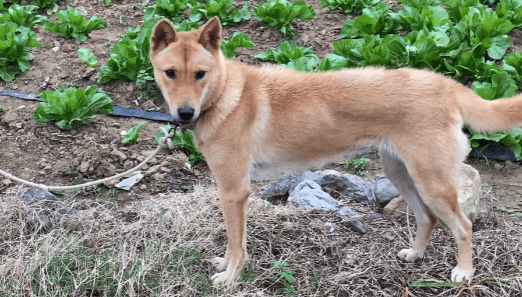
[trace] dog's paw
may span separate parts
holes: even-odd
[[[213,283],[213,285],[217,287],[218,286],[222,284],[228,283],[228,285],[233,285],[232,274],[226,271],[218,273],[217,273],[215,274],[210,278]]]
[[[224,258],[218,257],[216,257],[212,259],[211,262],[217,271],[220,272],[225,271],[227,267],[228,263],[228,261]]]
[[[397,253],[397,255],[398,257],[403,260],[408,262],[412,262],[418,259],[422,258],[423,254],[418,252],[416,252],[411,249],[404,249]]]
[[[452,270],[451,281],[454,282],[461,282],[469,280],[473,275],[474,271],[474,269],[465,269],[461,268],[458,266],[457,266]]]

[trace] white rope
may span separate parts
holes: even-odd
[[[0,173],[9,179],[29,186],[38,188],[42,189],[46,191],[57,191],[77,189],[99,184],[119,178],[132,173],[138,170],[155,156],[159,153],[160,149],[167,148],[173,149],[172,138],[177,130],[175,129],[169,134],[163,126],[161,129],[165,135],[159,142],[158,148],[149,156],[145,160],[135,167],[123,173],[114,176],[99,180],[78,185],[72,186],[49,186],[41,184],[37,184],[14,176],[0,169]]]

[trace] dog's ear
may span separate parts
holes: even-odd
[[[218,17],[214,17],[205,24],[204,26],[200,28],[201,33],[200,34],[198,42],[202,45],[207,49],[213,53],[214,52],[220,49],[221,43],[221,34],[222,30],[220,21]]]
[[[176,31],[168,20],[165,19],[158,22],[155,26],[151,35],[150,43],[152,52],[156,52],[161,50],[167,47],[168,45],[176,40]]]

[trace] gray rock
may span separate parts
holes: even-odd
[[[375,197],[380,203],[386,204],[393,199],[398,197],[400,195],[397,190],[392,183],[388,178],[386,178],[384,174],[380,174],[376,176],[376,180],[374,189]]]
[[[32,189],[29,189],[25,192],[24,193],[21,198],[24,203],[31,205],[38,203],[42,203],[47,204],[56,202],[58,200],[55,195],[47,191],[40,189],[36,189],[30,188]]]
[[[74,208],[66,209],[60,206],[56,207],[55,204],[59,204],[59,201],[55,195],[47,191],[40,189],[29,189],[22,195],[21,200],[28,205],[31,206],[32,210],[29,215],[29,220],[33,222],[33,225],[39,225],[47,227],[52,227],[53,223],[52,222],[56,220],[54,213],[57,212],[61,214],[68,214],[75,218],[77,217],[77,213]],[[49,207],[55,208],[54,211],[50,210]]]
[[[290,194],[289,198],[289,202],[295,206],[302,209],[307,210],[314,208],[329,212],[334,212],[341,218],[348,218],[348,222],[355,231],[362,233],[367,233],[366,229],[362,223],[356,218],[357,214],[348,208],[343,206],[338,206],[338,201],[322,190],[321,186],[312,180],[304,180],[295,187]]]
[[[298,184],[292,192],[289,197],[289,201],[295,206],[302,209],[307,210],[314,208],[329,212],[337,210],[337,200],[336,200],[328,194],[322,190],[321,186],[313,181],[309,180],[305,180]]]
[[[265,197],[271,197],[285,194],[293,191],[296,186],[305,180],[311,180],[324,187],[337,188],[352,197],[359,200],[372,204],[375,202],[375,195],[373,190],[374,184],[359,177],[348,174],[342,174],[333,170],[327,170],[325,171],[314,172],[306,171],[298,175],[289,175],[265,187],[263,195]]]

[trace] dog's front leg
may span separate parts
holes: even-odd
[[[230,284],[233,284],[237,278],[247,258],[246,243],[246,223],[247,201],[250,191],[249,185],[245,178],[237,184],[231,187],[224,182],[220,182],[218,177],[218,192],[220,199],[222,211],[224,216],[228,239],[226,252],[224,258],[215,258],[212,260],[217,270],[222,272],[214,274],[211,278],[215,286],[226,281]]]

